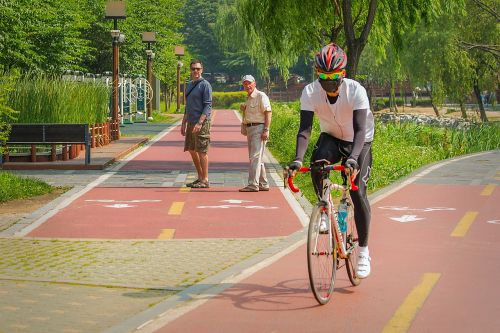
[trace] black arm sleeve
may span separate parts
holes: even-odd
[[[353,148],[349,158],[353,158],[357,161],[360,153],[363,147],[365,142],[366,124],[366,118],[368,113],[368,109],[362,109],[358,110],[354,110],[353,115],[353,123],[354,133]]]
[[[296,146],[296,155],[295,160],[302,162],[309,143],[310,137],[312,130],[314,112],[311,111],[301,110],[300,119],[300,125],[299,130],[297,135]]]

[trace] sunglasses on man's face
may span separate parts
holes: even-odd
[[[343,77],[344,71],[343,69],[342,71],[329,73],[318,72],[318,75],[320,79],[325,80],[337,80]]]
[[[191,71],[200,71],[203,69],[200,67],[191,67],[191,69],[190,67]]]

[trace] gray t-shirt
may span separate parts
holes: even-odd
[[[211,114],[212,102],[212,88],[209,82],[205,79],[201,79],[200,78],[201,82],[191,81],[186,85],[186,94],[188,94],[186,100],[186,105],[187,121],[191,123],[198,122],[202,114],[206,115],[207,119],[210,119]]]

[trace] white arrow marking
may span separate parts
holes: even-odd
[[[411,222],[424,219],[425,218],[419,218],[415,215],[404,215],[400,217],[391,217],[390,219],[400,222],[406,223],[407,222]]]
[[[487,223],[494,224],[499,224],[500,226],[500,220],[489,220],[491,221],[487,221]]]
[[[197,206],[197,208],[217,208],[221,209],[236,208],[240,208],[259,209],[276,209],[279,207],[274,207],[258,206],[254,205],[254,206],[233,205],[218,205],[216,206]]]
[[[104,203],[119,202],[132,203],[151,202],[161,202],[161,200],[115,200],[109,199],[111,200],[86,200],[84,201],[91,202],[99,202]]]
[[[121,204],[115,204],[111,205],[106,205],[103,207],[116,208],[129,208],[136,207],[135,205]]]
[[[441,207],[418,208],[411,208],[404,206],[383,206],[378,208],[382,209],[400,211],[420,211],[424,212],[437,211],[449,211],[456,210],[455,208]]]
[[[241,200],[234,199],[230,199],[228,200],[221,200],[221,202],[226,202],[232,204],[240,204],[246,202],[251,202],[253,201]]]

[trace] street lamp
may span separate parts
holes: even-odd
[[[154,58],[154,53],[151,48],[151,44],[156,42],[156,32],[143,32],[142,37],[142,41],[147,44],[147,48],[146,52],[147,58],[147,80],[151,86],[153,85],[152,68],[152,62]],[[153,97],[152,95],[148,102],[147,111],[147,120],[153,120],[152,113],[152,109]]]
[[[111,31],[113,51],[113,64],[112,71],[113,75],[112,104],[112,119],[115,130],[113,133],[113,139],[119,139],[120,137],[119,127],[117,127],[119,114],[118,109],[118,93],[119,71],[119,43],[124,41],[124,36],[118,29],[117,20],[126,18],[125,9],[125,1],[117,1],[111,0],[106,3],[106,8],[105,19],[113,19],[114,23],[113,28]]]
[[[178,58],[177,69],[177,104],[176,113],[180,113],[180,70],[183,64],[180,57],[184,56],[184,48],[181,46],[175,46],[175,54]]]

